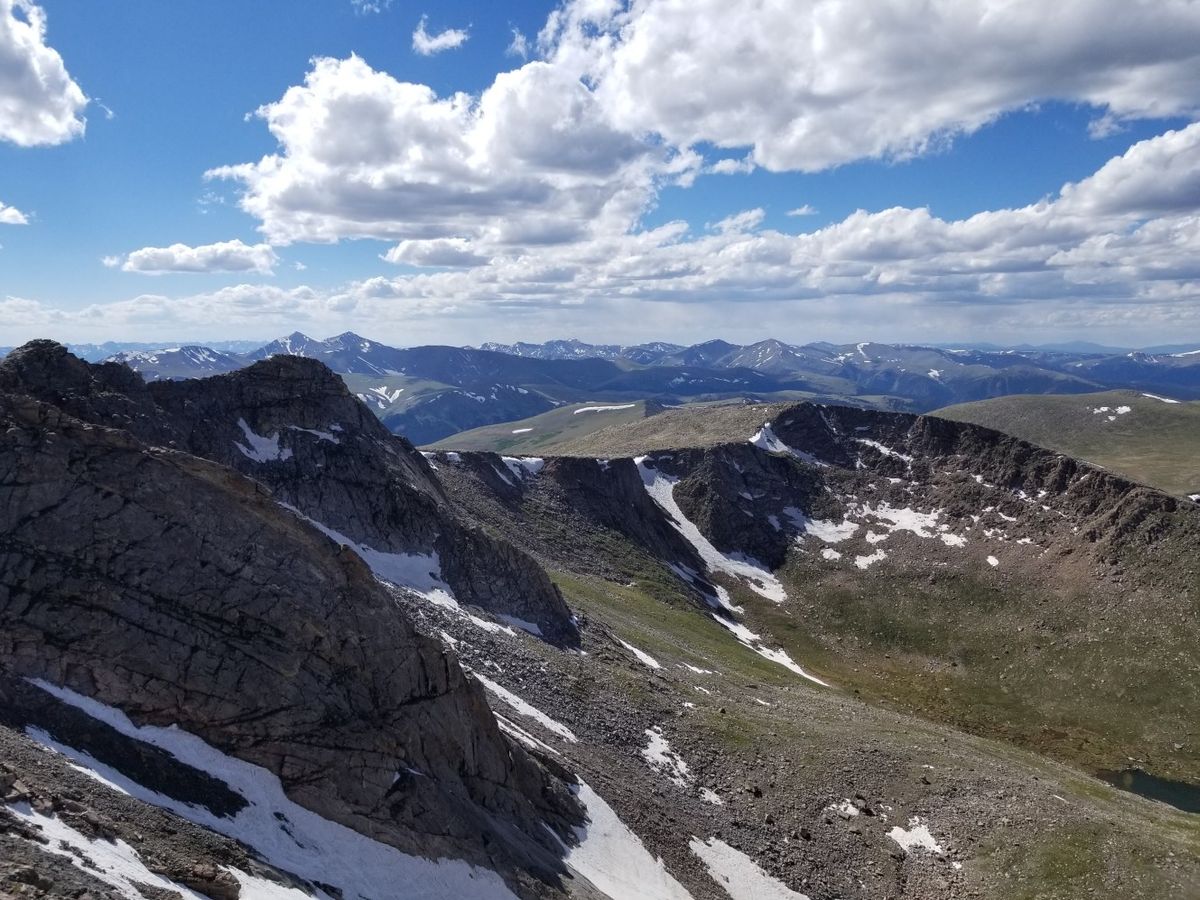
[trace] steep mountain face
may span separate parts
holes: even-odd
[[[490,476],[502,463],[490,454],[437,455],[443,484],[483,522],[520,522],[511,532],[522,547],[555,570],[600,576],[620,583],[674,581],[725,627],[773,635],[799,666],[818,676],[984,734],[1002,737],[1096,769],[1122,768],[1128,757],[1152,760],[1164,775],[1200,777],[1198,749],[1181,737],[1200,696],[1197,611],[1200,606],[1200,510],[1190,504],[987,429],[926,417],[805,404],[777,410],[766,424],[734,441],[693,450],[668,442],[636,459],[620,458],[620,446],[604,459],[549,459],[511,486]]]
[[[554,879],[561,849],[543,823],[564,829],[581,814],[560,782],[500,735],[479,691],[440,645],[416,632],[404,609],[355,554],[277,503],[261,484],[211,460],[141,440],[134,432],[156,433],[153,422],[138,428],[139,409],[151,410],[151,398],[109,394],[103,381],[122,367],[100,367],[92,395],[71,397],[60,406],[34,397],[46,387],[35,382],[20,391],[21,375],[50,372],[57,347],[37,346],[17,352],[3,365],[0,411],[5,437],[0,447],[0,666],[8,677],[37,679],[120,709],[138,724],[178,726],[224,752],[275,773],[292,799],[326,818],[410,853],[466,859],[508,872],[520,868]],[[8,682],[7,715],[21,714],[22,724],[49,727],[37,704],[11,702],[12,682]],[[133,429],[83,421],[66,407],[132,420]],[[219,790],[204,802],[222,803]]]
[[[121,427],[150,444],[173,447],[235,469],[269,487],[274,497],[314,521],[340,541],[362,546],[400,583],[429,592],[442,592],[460,602],[527,623],[550,641],[575,641],[576,631],[562,597],[537,566],[513,548],[463,524],[455,516],[425,460],[402,438],[392,435],[346,389],[343,382],[318,362],[291,356],[277,356],[234,373],[201,381],[163,381],[145,385],[121,365],[93,366],[78,360],[58,346],[43,341],[14,352],[0,368],[0,389],[25,392],[61,406],[67,412],[86,421]],[[312,472],[328,473],[314,480]]]

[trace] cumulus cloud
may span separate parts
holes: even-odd
[[[502,74],[477,98],[462,93],[440,98],[427,86],[402,82],[353,56],[347,59],[316,59],[303,85],[290,87],[281,99],[256,111],[279,143],[279,150],[255,163],[222,167],[209,172],[207,177],[234,179],[244,185],[241,208],[262,221],[261,229],[271,243],[324,242],[363,237],[400,241],[462,239],[482,248],[508,248],[578,241],[600,232],[629,230],[654,195],[658,178],[679,176],[694,161],[611,127],[586,86],[560,68],[536,61]]]
[[[804,204],[800,206],[787,211],[786,215],[790,217],[803,217],[815,215],[819,212],[816,208],[809,204]]]
[[[657,133],[680,147],[708,143],[720,148],[750,148],[753,163],[771,170],[816,171],[861,158],[908,156],[924,152],[957,134],[972,132],[1006,112],[1053,100],[1090,104],[1103,111],[1094,133],[1110,133],[1123,119],[1196,114],[1200,107],[1200,4],[1182,0],[1065,0],[1047,6],[1042,0],[897,0],[871,5],[832,0],[796,4],[787,0],[755,0],[734,4],[721,0],[570,0],[552,14],[538,40],[549,60],[587,78],[614,121],[633,133]]]
[[[426,30],[427,16],[423,15],[412,35],[412,49],[420,55],[429,56],[460,47],[469,39],[469,32],[465,29],[447,29],[436,34],[431,34]]]
[[[0,202],[0,224],[19,225],[24,225],[28,223],[28,217],[18,209]]]
[[[46,16],[44,10],[30,0],[0,0],[0,139],[24,147],[61,144],[83,134],[86,122],[82,113],[89,100],[69,74],[59,53],[46,43]]]
[[[123,257],[104,257],[105,266],[114,267],[119,263],[122,271],[149,274],[180,273],[254,272],[270,275],[278,261],[275,251],[267,244],[248,245],[237,239],[194,247],[180,243],[161,248],[147,247],[132,252]]]
[[[472,251],[470,243],[462,239],[450,238],[425,241],[402,241],[387,252],[383,258],[389,262],[420,267],[470,267],[488,263],[488,258]]]
[[[1194,187],[1200,164],[1200,123],[1136,144],[1093,174],[1032,205],[986,211],[961,219],[943,219],[925,208],[862,209],[826,226],[793,235],[766,226],[761,208],[736,213],[699,232],[680,220],[649,229],[598,232],[585,241],[522,247],[484,260],[473,242],[455,238],[411,239],[398,242],[384,258],[426,270],[371,278],[323,289],[244,285],[177,299],[151,295],[70,313],[25,302],[0,310],[0,318],[45,319],[78,329],[108,323],[109,333],[158,328],[216,321],[285,327],[303,322],[331,334],[348,327],[456,343],[495,336],[496,327],[520,327],[522,336],[553,336],[555,331],[604,330],[632,339],[760,332],[763,322],[804,322],[806,333],[859,338],[906,340],[1002,334],[1020,338],[1022,331],[1091,333],[1112,340],[1161,340],[1174,331],[1200,328],[1200,202]]]

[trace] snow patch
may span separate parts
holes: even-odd
[[[753,445],[769,453],[780,453],[788,455],[804,462],[823,467],[829,467],[827,463],[806,452],[795,449],[784,442],[775,434],[771,425],[767,423],[748,441]]]
[[[625,641],[618,638],[617,642],[634,654],[635,657],[643,664],[652,669],[661,669],[661,665],[658,661],[648,654]]]
[[[783,514],[801,531],[811,535],[826,543],[839,543],[853,537],[861,526],[848,520],[836,524],[832,521],[811,519],[802,511],[794,507],[788,507],[783,510]]]
[[[872,440],[860,438],[855,438],[856,442],[873,448],[883,455],[889,457],[900,459],[910,465],[913,461],[914,457],[899,452],[879,442]]]
[[[252,460],[261,463],[276,461],[284,461],[292,457],[292,452],[290,448],[280,448],[278,434],[268,437],[259,435],[253,431],[243,418],[239,418],[237,423],[246,439],[246,444],[234,441],[235,446],[243,455]]]
[[[821,552],[822,558],[828,561],[835,561],[841,559],[842,554],[838,551],[830,548],[823,548]]]
[[[194,900],[207,900],[203,896],[148,869],[136,851],[122,840],[108,841],[89,838],[56,816],[48,816],[33,810],[29,804],[23,802],[6,806],[8,811],[23,822],[38,829],[48,842],[40,847],[43,851],[67,858],[76,867],[116,890],[124,897],[134,898],[144,896],[137,888],[138,884],[148,885]],[[308,896],[298,892],[296,896]]]
[[[732,900],[810,900],[806,895],[793,891],[780,881],[766,873],[752,858],[715,837],[705,841],[693,836],[688,847],[704,864],[710,876],[722,887]]]
[[[306,433],[314,436],[321,440],[336,444],[340,444],[340,439],[333,434],[334,426],[330,426],[330,430],[326,431],[306,428],[298,426],[290,425],[286,427],[290,430]],[[341,429],[335,429],[340,431]]]
[[[1170,404],[1179,404],[1181,401],[1148,393],[1143,393],[1142,396],[1151,399]]]
[[[541,458],[525,458],[501,457],[503,463],[517,478],[533,477],[539,474],[544,467],[545,461]]]
[[[660,727],[656,726],[644,731],[648,741],[646,747],[642,749],[641,754],[651,768],[664,775],[679,787],[687,787],[691,780],[687,764],[679,755],[672,750]]]
[[[763,644],[761,636],[753,632],[743,624],[730,620],[718,615],[711,616],[720,625],[728,630],[745,646],[767,659],[781,665],[804,678],[828,688],[829,684],[808,673],[790,658],[786,651],[779,649],[770,649]]]
[[[867,570],[870,566],[887,558],[887,553],[880,548],[870,555],[860,555],[855,557],[855,564],[860,570]]]
[[[888,833],[889,837],[908,853],[918,850],[928,851],[937,854],[943,854],[944,850],[933,837],[927,825],[918,817],[911,817],[907,829],[903,829],[898,826],[893,827]]]
[[[573,869],[586,878],[612,900],[692,900],[691,896],[668,872],[662,860],[651,855],[638,836],[623,823],[609,805],[582,780],[575,791],[587,812],[588,824],[576,828],[577,846],[564,846],[564,860]]]
[[[573,414],[578,414],[592,412],[616,411],[633,408],[637,403],[631,403],[619,405],[603,405],[582,407],[573,411]]]
[[[31,683],[131,738],[167,751],[181,762],[214,776],[249,801],[234,817],[220,817],[205,808],[184,803],[151,791],[111,769],[102,772],[107,778],[120,782],[133,797],[169,810],[191,822],[244,843],[273,866],[308,880],[336,886],[347,900],[363,900],[394,895],[396,883],[404,883],[414,896],[450,896],[467,900],[491,900],[514,897],[496,873],[454,859],[429,860],[408,855],[322,817],[288,799],[275,775],[260,767],[229,756],[191,734],[174,727],[136,726],[119,710],[39,679]],[[95,763],[85,754],[76,754],[76,762]]]
[[[511,433],[515,435],[527,433],[532,431],[534,429],[531,427],[526,427],[524,428],[512,429]]]

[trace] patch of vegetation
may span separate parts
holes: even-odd
[[[986,426],[1043,446],[1088,461],[1179,497],[1200,492],[1200,402],[1167,403],[1135,391],[1113,391],[1090,394],[1060,395],[1018,395],[946,407],[932,414],[944,418]]]

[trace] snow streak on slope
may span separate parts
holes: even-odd
[[[661,664],[653,657],[638,648],[627,642],[618,638],[618,643],[634,654],[635,657],[643,664],[652,669],[661,669]]]
[[[570,729],[539,710],[531,704],[506,689],[500,685],[475,671],[470,670],[472,676],[483,684],[487,690],[505,703],[522,716],[532,719],[557,736],[572,743],[578,743],[578,738]]]
[[[576,794],[587,810],[588,825],[576,829],[579,845],[565,848],[565,862],[613,900],[692,900],[691,896],[667,871],[661,859],[652,856],[635,833],[628,828],[608,805],[586,783],[580,782]]]
[[[377,579],[412,591],[434,604],[462,615],[483,630],[494,633],[516,634],[511,628],[478,617],[462,610],[449,585],[442,579],[440,560],[437,552],[408,554],[379,551],[354,541],[348,537],[310,518],[286,503],[279,503],[284,507],[309,523],[334,541],[353,550],[368,566]],[[535,624],[511,617],[503,617],[506,621],[540,637],[540,628]]]
[[[806,452],[795,449],[781,440],[774,432],[772,427],[768,422],[748,441],[753,445],[769,453],[781,453],[786,454],[804,462],[823,467],[828,467],[827,463]]]
[[[781,882],[767,874],[752,858],[714,837],[706,841],[693,837],[689,844],[693,853],[703,861],[710,876],[721,885],[733,900],[810,900],[807,896],[791,890]]]
[[[144,896],[136,886],[142,884],[192,900],[207,900],[203,896],[148,869],[136,851],[122,840],[108,841],[89,838],[56,816],[47,816],[35,811],[26,802],[7,806],[8,811],[27,824],[38,828],[49,843],[41,846],[42,851],[65,857],[78,868],[118,891],[123,897],[136,898]]]
[[[710,570],[723,572],[746,580],[756,593],[777,603],[787,600],[787,594],[778,579],[761,563],[742,554],[725,554],[718,550],[683,513],[673,497],[674,486],[679,480],[647,465],[647,456],[634,459],[646,489],[654,501],[667,515],[673,526],[694,548]]]
[[[730,631],[745,646],[762,656],[817,684],[827,687],[831,685],[808,673],[790,658],[788,654],[782,649],[770,649],[763,644],[761,636],[753,632],[743,624],[731,620],[715,614],[711,617],[719,624]]]
[[[582,407],[573,411],[573,414],[577,415],[581,413],[611,411],[615,411],[633,408],[637,404],[633,403],[618,405],[603,405]]]
[[[136,798],[171,811],[192,822],[244,843],[274,866],[308,880],[336,886],[347,900],[366,900],[395,895],[396,884],[404,884],[412,897],[454,897],[463,900],[499,900],[514,897],[498,874],[454,859],[431,860],[410,856],[303,808],[286,797],[278,778],[266,769],[226,755],[192,734],[173,728],[134,725],[120,710],[41,680],[32,680],[35,685],[126,736],[163,749],[187,765],[212,775],[248,801],[248,805],[232,817],[221,817],[204,808],[183,803],[150,790],[77,750],[72,755],[77,763],[95,769]]]

